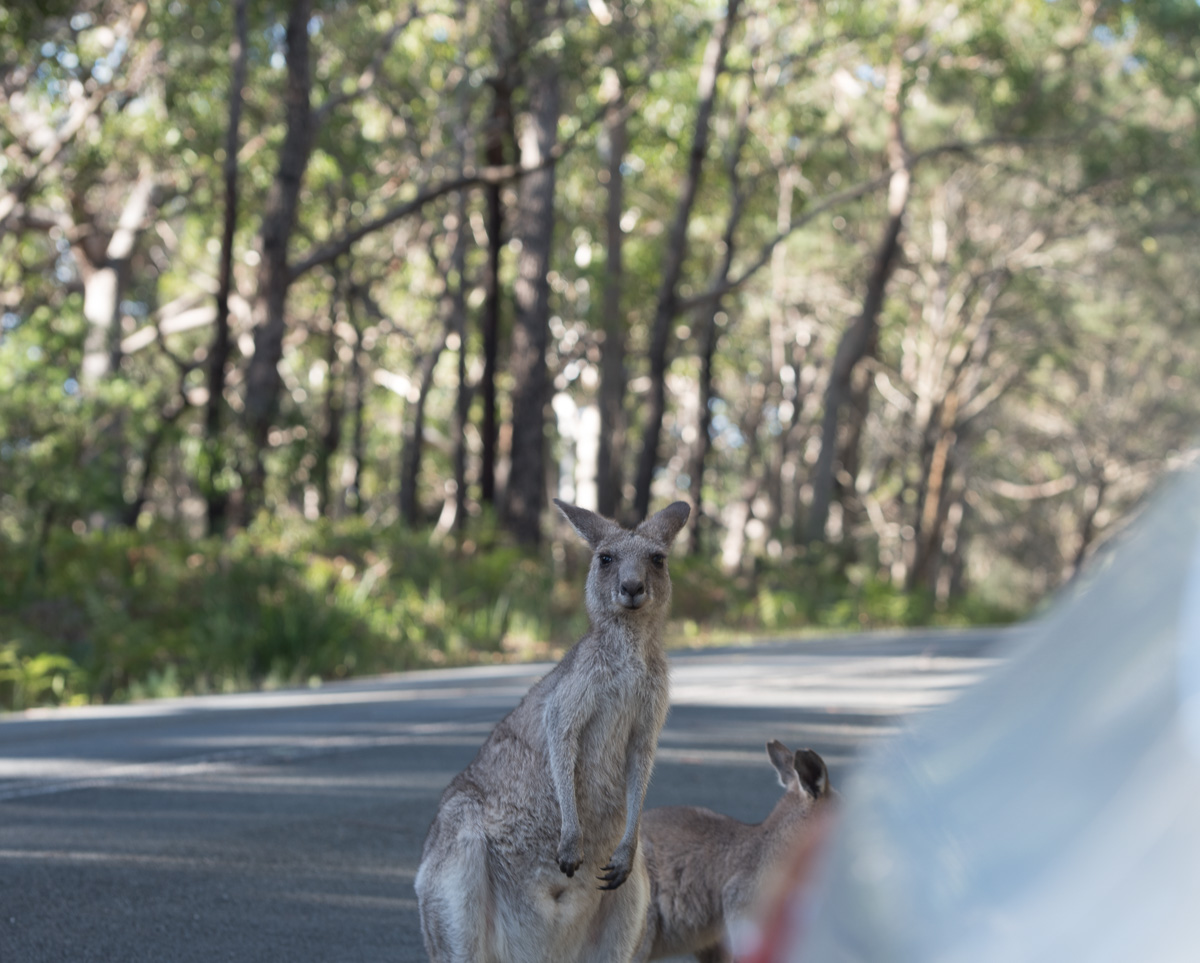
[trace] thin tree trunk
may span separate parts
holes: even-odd
[[[703,486],[707,459],[711,445],[710,436],[712,419],[713,383],[713,363],[718,337],[716,317],[720,310],[719,301],[713,304],[713,310],[705,312],[705,320],[700,333],[699,405],[697,435],[693,450],[689,473],[694,507],[688,522],[690,533],[688,554],[696,554],[702,550],[701,542],[703,527],[701,520],[704,513]]]
[[[467,300],[468,282],[466,277],[468,204],[468,192],[459,191],[456,205],[457,233],[453,249],[451,266],[454,277],[451,306],[454,336],[457,340],[457,387],[455,408],[450,432],[453,464],[453,530],[460,533],[465,528],[467,509],[467,431],[471,399],[467,370]],[[460,84],[455,95],[459,176],[464,175],[468,159],[474,155],[476,146],[470,123],[470,104],[467,85]],[[458,0],[458,19],[462,24],[468,21],[468,0]],[[466,51],[460,58],[461,65],[466,69]]]
[[[711,408],[714,396],[713,383],[713,363],[720,334],[717,320],[723,309],[722,298],[718,297],[704,310],[699,330],[700,364],[698,428],[689,471],[692,488],[694,507],[689,519],[689,554],[701,551],[702,530],[704,523],[703,483],[707,458],[710,450]],[[738,107],[735,136],[727,156],[727,172],[730,188],[730,208],[722,238],[722,259],[710,286],[716,288],[722,287],[729,277],[734,257],[736,233],[743,213],[745,200],[739,168],[741,154],[747,140],[751,89],[747,90]]]
[[[985,370],[994,318],[992,310],[1011,276],[1004,270],[993,275],[982,288],[965,324],[962,320],[962,304],[951,316],[946,309],[947,300],[943,288],[935,288],[934,318],[943,342],[927,348],[929,359],[919,377],[921,403],[916,410],[915,426],[922,443],[919,464],[923,473],[917,488],[917,511],[907,561],[906,583],[910,588],[930,584],[937,578],[936,563],[946,536],[944,529],[953,498],[948,497],[954,454],[973,415],[970,407],[981,398],[980,383]],[[961,342],[953,344],[949,318],[957,318],[955,328],[963,333]]]
[[[738,13],[739,0],[729,0],[724,17],[715,28],[707,47],[699,80],[697,113],[687,171],[682,185],[674,219],[666,240],[662,277],[649,341],[650,395],[646,411],[643,439],[636,475],[634,513],[639,520],[648,514],[654,472],[659,460],[658,452],[666,406],[665,377],[668,362],[667,347],[671,325],[678,314],[678,287],[686,254],[687,227],[695,200],[703,165],[707,152],[718,77],[723,72],[732,29]]]
[[[625,365],[625,324],[621,309],[623,281],[623,235],[621,224],[624,202],[624,178],[622,168],[627,148],[627,127],[619,78],[616,92],[611,100],[605,128],[608,141],[606,231],[606,258],[603,294],[603,339],[601,359],[600,410],[600,430],[597,454],[597,489],[599,514],[615,518],[621,501],[622,473],[626,424],[624,404],[627,383]]]
[[[259,316],[254,336],[254,350],[246,375],[245,420],[249,435],[251,466],[246,478],[244,511],[249,515],[262,506],[266,479],[264,457],[270,429],[278,410],[281,381],[278,369],[286,326],[286,312],[291,276],[288,260],[288,245],[295,226],[302,180],[310,158],[314,129],[310,97],[311,89],[308,27],[312,11],[312,0],[293,0],[286,29],[287,59],[286,128],[274,182],[268,197],[261,228],[261,260],[257,312]]]
[[[455,329],[458,335],[458,392],[455,408],[454,431],[454,472],[455,494],[454,521],[455,531],[462,531],[467,522],[467,421],[470,417],[470,385],[467,381],[467,283],[466,244],[462,244],[462,252],[456,253],[455,260],[458,279],[455,291]],[[458,206],[458,215],[465,222],[467,215],[466,195],[462,195],[462,200]]]
[[[127,503],[122,514],[121,522],[125,527],[135,528],[146,503],[149,499],[150,490],[157,470],[158,458],[169,431],[187,407],[185,400],[181,398],[178,403],[163,411],[160,423],[148,440],[143,452],[133,501]]]
[[[501,316],[500,262],[504,239],[504,212],[501,183],[488,183],[484,189],[488,246],[484,285],[485,297],[480,321],[483,353],[480,386],[482,401],[481,432],[480,493],[481,502],[494,505],[496,498],[496,472],[498,437],[496,384]],[[513,140],[510,32],[510,6],[507,0],[501,0],[497,7],[493,30],[493,41],[497,52],[494,59],[500,68],[491,83],[493,92],[492,113],[484,134],[486,163],[497,169],[506,163],[506,144]]]
[[[961,591],[964,568],[963,535],[963,520],[967,511],[961,481],[949,500],[934,588],[936,604],[943,608],[949,600]]]
[[[437,364],[452,335],[463,327],[460,286],[452,278],[455,266],[461,268],[465,260],[466,228],[465,211],[460,201],[459,212],[460,216],[449,239],[451,250],[449,261],[436,257],[432,241],[430,245],[432,259],[438,264],[439,274],[446,279],[441,300],[443,325],[435,343],[420,361],[417,394],[411,402],[412,415],[402,440],[398,503],[401,519],[409,528],[416,528],[420,524],[421,516],[418,490],[424,443],[425,413],[429,394],[432,388]]]
[[[811,374],[814,366],[808,359],[810,343],[800,343],[799,338],[792,346],[791,370],[795,389],[791,422],[784,430],[788,437],[788,450],[794,453],[792,460],[792,480],[789,494],[791,514],[791,533],[793,542],[799,544],[803,537],[803,510],[802,493],[804,485],[803,468],[803,455],[805,448],[805,438],[811,430],[811,423],[804,417],[809,401],[812,384]]]
[[[846,331],[838,346],[825,395],[825,407],[822,422],[821,448],[813,474],[813,496],[805,531],[805,541],[823,541],[833,489],[840,415],[851,394],[851,378],[854,368],[872,349],[887,282],[899,250],[899,238],[903,217],[902,209],[890,215],[872,269],[861,313]]]
[[[549,335],[549,288],[548,277],[554,222],[555,167],[551,165],[524,176],[519,187],[520,199],[515,235],[521,243],[515,292],[516,311],[510,365],[513,380],[511,466],[504,506],[505,526],[522,545],[537,545],[540,540],[540,517],[545,496],[545,412],[549,385],[545,359]],[[559,66],[555,59],[542,60],[531,85],[531,107],[528,125],[521,137],[521,162],[524,167],[542,164],[556,145],[560,95]]]
[[[842,410],[840,429],[836,437],[835,470],[832,482],[833,497],[842,507],[842,531],[847,534],[843,539],[846,549],[842,558],[854,559],[856,546],[851,534],[864,519],[864,507],[857,488],[861,465],[861,444],[870,410],[872,380],[870,372],[865,365],[859,364],[852,370],[848,390]],[[872,358],[877,354],[878,330],[877,324],[862,358]]]
[[[772,394],[776,401],[776,408],[780,413],[780,430],[768,460],[766,487],[770,507],[768,526],[773,533],[777,531],[783,514],[783,467],[787,462],[790,434],[789,418],[783,414],[786,403],[799,404],[798,385],[794,380],[789,388],[785,388],[782,374],[788,363],[787,353],[788,327],[786,311],[788,302],[788,272],[786,246],[780,244],[772,254],[771,269],[772,301],[768,318],[771,350],[770,381]],[[799,174],[795,166],[784,166],[779,169],[776,220],[777,233],[784,231],[791,220],[792,200]]]
[[[1075,577],[1081,569],[1091,550],[1097,534],[1096,519],[1104,502],[1107,486],[1102,468],[1095,473],[1084,489],[1084,501],[1083,510],[1077,527],[1076,546],[1068,565],[1064,569],[1064,582]]]
[[[463,192],[459,194],[458,215],[459,229],[453,256],[455,279],[453,303],[454,330],[458,339],[456,405],[452,431],[454,479],[454,530],[461,531],[465,526],[467,510],[467,460],[466,431],[471,400],[471,392],[467,372],[467,312],[466,245],[467,195]]]
[[[887,284],[900,251],[900,237],[909,194],[910,176],[903,136],[901,92],[902,72],[900,59],[896,55],[890,64],[885,96],[891,118],[888,152],[891,169],[888,198],[888,216],[868,281],[861,313],[847,329],[838,345],[826,390],[821,432],[821,447],[812,478],[813,498],[804,532],[806,542],[823,541],[834,487],[839,428],[842,411],[850,397],[855,366],[874,350],[879,317],[883,306]]]
[[[239,131],[247,64],[247,0],[234,0],[234,34],[230,44],[231,78],[229,94],[229,113],[223,169],[225,205],[218,274],[215,325],[207,363],[208,398],[205,411],[205,464],[200,486],[205,499],[208,530],[210,534],[219,534],[224,528],[229,495],[221,487],[219,477],[226,464],[221,434],[226,374],[230,349],[229,298],[233,283],[232,272],[233,250],[238,214],[238,167]]]
[[[747,526],[753,515],[752,508],[761,487],[761,474],[753,469],[757,454],[757,441],[765,394],[762,383],[754,384],[752,396],[745,419],[740,426],[742,433],[747,440],[744,450],[744,465],[738,497],[729,512],[729,525],[722,545],[721,558],[723,571],[733,573],[740,569],[744,558]]]
[[[943,401],[936,438],[929,455],[922,496],[919,502],[920,509],[913,540],[915,546],[913,562],[909,567],[907,588],[911,589],[929,584],[934,576],[934,565],[942,543],[949,502],[946,496],[952,472],[952,456],[957,440],[956,425],[958,414],[958,393],[952,390]]]
[[[498,436],[496,380],[500,319],[500,285],[499,276],[501,251],[503,244],[503,209],[500,185],[488,185],[485,191],[487,214],[488,246],[484,307],[481,319],[483,362],[480,385],[482,395],[480,493],[482,502],[494,504],[495,496],[497,440]],[[494,164],[489,147],[488,163]]]
[[[423,444],[425,408],[437,363],[446,344],[447,329],[443,329],[436,343],[422,359],[416,399],[412,403],[412,415],[404,437],[401,452],[399,499],[399,509],[401,520],[410,528],[416,528],[420,523],[420,512],[418,489]]]
[[[333,268],[334,282],[330,296],[328,334],[326,349],[326,374],[324,404],[324,423],[318,442],[314,472],[317,492],[319,516],[325,517],[331,513],[331,476],[332,464],[341,440],[344,400],[342,394],[343,386],[340,374],[337,327],[338,315],[343,305],[343,284],[340,264],[336,261]]]
[[[354,296],[348,293],[345,303],[348,323],[355,333],[351,363],[350,381],[352,393],[351,465],[344,500],[347,509],[360,516],[363,511],[363,500],[361,490],[362,466],[365,455],[364,446],[364,420],[366,392],[362,359],[362,331],[359,325]]]

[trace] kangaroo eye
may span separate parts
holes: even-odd
[[[654,553],[651,557],[651,563],[660,568],[664,565],[665,557],[662,553]]]
[[[606,554],[602,554],[598,556],[601,566],[606,566],[612,563],[613,559],[612,555]]]

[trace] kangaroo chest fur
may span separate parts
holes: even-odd
[[[447,790],[466,789],[477,795],[487,815],[484,827],[493,849],[506,853],[511,861],[543,863],[559,874],[553,859],[561,815],[550,770],[548,742],[555,735],[547,730],[548,707],[555,704],[587,712],[579,732],[575,771],[576,797],[583,836],[589,841],[587,862],[602,865],[620,835],[627,812],[627,770],[631,743],[639,726],[648,727],[655,741],[666,716],[669,698],[668,666],[662,651],[639,652],[633,639],[614,656],[610,646],[600,652],[586,635],[494,730],[475,759]]]
[[[631,740],[638,725],[653,729],[655,741],[665,719],[669,696],[667,665],[660,652],[642,654],[631,645],[622,659],[604,658],[587,674],[592,710],[580,733],[578,758],[575,766],[576,786],[587,786],[589,791],[577,793],[581,818],[595,820],[593,830],[618,834],[626,815],[626,791]],[[559,697],[575,699],[576,693],[566,690]]]

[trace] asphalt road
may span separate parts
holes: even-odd
[[[0,719],[0,963],[247,961],[424,961],[412,884],[425,834],[443,787],[471,758],[494,724],[548,667],[534,664],[410,673],[296,691],[170,700],[127,706],[32,712]],[[851,637],[681,652],[673,655],[673,702],[646,805],[697,803],[754,823],[765,817],[780,793],[763,746],[771,737],[824,754],[836,786],[861,747],[890,732],[905,714],[946,701],[979,676],[1004,650],[997,632]]]

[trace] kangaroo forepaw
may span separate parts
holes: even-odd
[[[629,876],[630,868],[629,864],[619,865],[613,865],[617,862],[614,858],[613,862],[602,868],[602,875],[595,877],[604,884],[598,888],[603,891],[610,891],[619,888]]]
[[[579,844],[577,840],[565,840],[560,842],[557,857],[560,870],[569,878],[573,877],[575,873],[579,868],[582,862]]]

